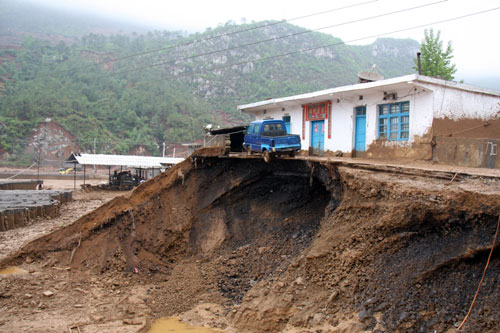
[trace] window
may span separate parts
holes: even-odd
[[[280,123],[273,123],[269,124],[265,124],[264,126],[264,130],[262,131],[266,132],[280,130],[282,130],[282,124]]]
[[[366,106],[358,106],[360,107],[356,107],[356,116],[366,116]]]
[[[379,122],[378,133],[379,139],[396,140],[408,140],[409,136],[409,102],[403,102],[399,103],[378,105],[378,118]]]
[[[256,134],[259,134],[260,129],[260,125],[258,125],[256,124],[254,128],[254,132],[252,133]]]
[[[247,130],[247,134],[252,134],[253,133],[254,125],[250,125]]]

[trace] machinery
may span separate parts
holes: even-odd
[[[110,176],[109,183],[109,188],[113,190],[129,190],[138,185],[138,182],[136,178],[132,175],[130,171],[122,171],[118,173],[116,171]]]

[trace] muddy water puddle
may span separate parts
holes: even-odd
[[[221,332],[223,331],[203,327],[195,326],[190,325],[182,322],[176,317],[170,317],[168,318],[160,318],[154,321],[149,333],[168,333],[172,332],[177,333],[212,333]]]
[[[22,269],[18,267],[12,266],[13,267],[8,267],[2,270],[0,270],[0,275],[16,275],[29,273],[27,271]]]

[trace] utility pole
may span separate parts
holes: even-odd
[[[162,157],[165,157],[165,149],[166,145],[164,141],[162,145],[163,145],[163,148]]]
[[[96,153],[96,137],[94,137],[94,149],[93,151],[95,155]],[[96,165],[94,165],[94,174],[96,174]]]
[[[41,155],[41,151],[40,147],[38,147],[38,151],[37,166],[37,180],[41,179],[40,178],[40,171]]]

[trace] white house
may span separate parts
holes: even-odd
[[[390,158],[433,159],[439,162],[471,166],[500,167],[500,162],[496,153],[496,146],[500,140],[500,92],[444,80],[414,74],[395,78],[334,88],[298,95],[280,98],[275,98],[249,104],[237,106],[239,110],[252,115],[257,119],[273,118],[285,120],[291,133],[300,134],[303,149],[313,148],[315,152],[324,153],[341,151],[345,155]]]

